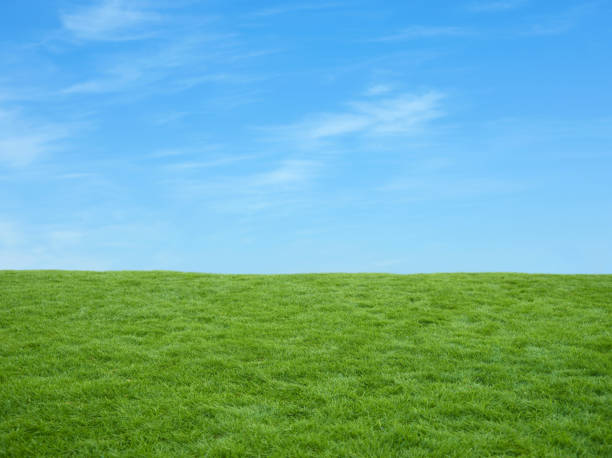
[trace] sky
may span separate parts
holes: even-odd
[[[0,4],[0,269],[172,270],[224,273],[519,271],[545,273],[612,273],[612,1],[526,0],[380,1],[368,0],[260,0],[3,0]]]

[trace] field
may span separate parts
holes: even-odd
[[[612,276],[573,276],[506,274],[447,274],[425,275],[342,274],[267,276],[190,274],[163,272],[0,271],[0,456],[373,456],[612,456]]]

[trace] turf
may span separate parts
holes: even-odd
[[[388,275],[366,274],[290,275],[282,276],[215,275],[151,272],[0,271],[0,455],[109,456],[476,456],[497,455],[568,456],[612,456],[612,276],[568,276],[505,274]]]

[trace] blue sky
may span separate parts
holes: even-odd
[[[512,271],[566,273],[612,273],[612,5],[609,1],[521,0],[395,1],[345,0],[341,1],[22,0],[1,2],[0,13],[0,268],[155,269],[240,273]]]

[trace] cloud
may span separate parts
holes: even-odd
[[[392,91],[393,87],[389,85],[385,84],[378,84],[370,87],[365,91],[365,95],[368,96],[376,96],[384,94]]]
[[[429,92],[422,95],[416,96],[409,94],[400,95],[396,97],[383,99],[375,102],[358,102],[352,104],[353,108],[367,119],[366,131],[372,135],[387,134],[399,134],[410,133],[427,121],[440,117],[442,113],[439,107],[439,102],[444,96],[439,92]]]
[[[383,136],[406,135],[418,132],[425,123],[443,115],[440,106],[440,101],[444,96],[438,92],[428,92],[420,95],[402,94],[396,96],[349,103],[349,110],[336,113],[324,113],[312,116],[300,122],[277,129],[278,136],[294,138],[298,143],[318,141],[349,136]]]
[[[170,191],[179,202],[192,201],[200,201],[209,208],[220,213],[235,213],[243,215],[250,215],[274,209],[285,212],[296,210],[298,203],[305,200],[304,194],[323,166],[322,162],[311,160],[286,158],[273,164],[269,164],[261,171],[253,173],[218,176],[213,179],[198,178],[165,180],[164,183],[170,187]]]
[[[14,219],[0,219],[0,269],[69,269],[104,270],[121,267],[125,268],[125,264],[118,264],[118,260],[126,251],[126,247],[122,244],[116,247],[117,241],[126,241],[125,245],[132,243],[130,249],[142,242],[158,246],[162,237],[158,234],[159,226],[154,222],[115,225],[102,223],[93,227],[87,227],[77,223],[67,223],[56,225],[28,223]]]
[[[144,52],[138,51],[100,60],[97,64],[101,69],[100,76],[73,84],[65,88],[61,92],[69,95],[112,93],[127,91],[145,91],[160,82],[164,83],[164,91],[179,91],[192,88],[198,84],[227,82],[237,84],[250,80],[231,72],[208,72],[213,63],[217,67],[224,65],[231,65],[232,61],[241,58],[248,58],[237,51],[233,34],[207,35],[188,33],[178,38],[172,38],[162,42]]]
[[[61,174],[56,176],[57,179],[62,180],[71,180],[86,179],[90,179],[96,176],[96,174],[88,172],[76,172],[72,173],[67,173]]]
[[[499,179],[486,177],[458,176],[448,173],[432,174],[428,176],[415,176],[411,175],[394,179],[379,188],[379,191],[388,192],[395,195],[401,199],[412,201],[451,199],[463,199],[477,196],[497,194],[507,194],[519,192],[528,189],[526,185],[516,180]]]
[[[240,194],[249,195],[255,193],[273,193],[303,185],[315,177],[317,169],[323,164],[313,160],[285,159],[267,170],[245,175],[230,175],[220,176],[213,180],[203,180],[197,179],[170,181],[180,185],[188,194],[199,195],[209,195],[217,197]],[[213,165],[224,165],[218,163]]]
[[[84,235],[82,232],[74,230],[54,230],[49,233],[48,237],[51,243],[60,245],[69,244],[74,244],[80,242]]]
[[[177,6],[164,2],[148,0],[98,0],[93,6],[80,8],[62,15],[63,32],[60,37],[66,34],[83,41],[120,41],[150,39],[143,48],[140,43],[103,48],[84,62],[84,68],[79,77],[55,93],[71,96],[131,93],[138,96],[185,91],[200,85],[244,85],[262,78],[244,73],[244,62],[277,52],[277,49],[254,49],[240,40],[239,34],[211,31],[216,20],[213,16],[190,18],[177,14],[162,14],[161,8],[168,9]],[[168,120],[161,119],[161,123],[170,122],[176,117]]]
[[[0,163],[12,167],[20,167],[27,166],[40,157],[59,148],[59,142],[69,136],[71,129],[67,126],[52,124],[39,124],[25,120],[15,113],[0,110]]]
[[[205,161],[197,160],[176,162],[164,165],[163,168],[168,171],[185,171],[201,169],[221,167],[230,165],[242,161],[254,158],[256,156],[248,155],[236,155],[232,156],[219,157]],[[165,156],[177,154],[172,150],[168,150],[168,154]],[[156,157],[165,157],[159,155]]]
[[[410,39],[427,38],[443,37],[454,36],[461,36],[470,34],[470,31],[464,28],[448,26],[411,26],[395,34],[384,36],[370,41],[381,42],[390,42],[412,40]]]
[[[406,170],[398,172],[385,183],[375,190],[387,194],[387,199],[394,198],[404,201],[451,200],[468,198],[486,195],[515,193],[527,190],[527,184],[513,178],[488,176],[476,176],[470,171],[462,170],[461,164],[445,157],[430,157],[426,159],[417,159],[412,161]]]
[[[62,90],[61,92],[68,95],[75,94],[95,94],[120,91],[125,88],[130,84],[138,80],[141,75],[133,74],[130,76],[118,74],[114,77],[110,76],[106,78],[96,79],[74,84]]]
[[[550,36],[562,34],[567,32],[577,26],[584,17],[595,10],[596,4],[586,2],[579,5],[571,7],[554,15],[544,16],[540,17],[537,21],[532,22],[522,33],[523,35]]]
[[[527,2],[527,0],[499,0],[497,1],[482,1],[474,2],[470,3],[467,7],[470,11],[477,12],[494,12],[505,11],[517,8],[521,6]]]
[[[277,187],[280,186],[293,186],[298,185],[310,180],[314,175],[315,170],[321,165],[315,161],[303,160],[285,160],[276,168],[270,171],[258,174],[251,178],[249,185],[255,188]]]
[[[60,18],[64,29],[78,39],[93,41],[123,41],[140,39],[148,37],[153,33],[149,26],[160,20],[159,15],[144,8],[146,3],[137,1],[117,0],[102,0],[91,6],[82,7],[70,12],[64,12]]]
[[[262,139],[271,148],[267,151],[291,151],[293,156],[278,162],[273,168],[268,163],[268,170],[241,176],[228,176],[215,181],[197,180],[174,182],[180,199],[202,197],[213,210],[251,215],[260,212],[292,212],[311,205],[313,201],[325,202],[344,197],[320,194],[326,175],[350,158],[341,156],[346,153],[381,151],[404,152],[412,140],[418,139],[429,130],[425,127],[429,122],[442,116],[441,101],[444,96],[440,92],[431,91],[420,94],[399,93],[394,95],[374,95],[347,103],[344,110],[325,113],[316,113],[288,125],[260,127],[260,132],[264,132]],[[328,155],[332,152],[337,153],[333,159]]]
[[[4,221],[0,220],[0,248],[11,248],[15,247],[21,243],[23,239],[22,233],[19,227],[14,222],[8,221]]]
[[[187,111],[173,111],[161,114],[155,116],[153,123],[160,125],[164,125],[174,123],[179,121],[190,115],[191,113]]]
[[[301,4],[285,5],[259,10],[250,14],[250,16],[257,17],[273,16],[301,11],[313,11],[333,8],[343,6],[343,3],[308,3],[306,4]]]

